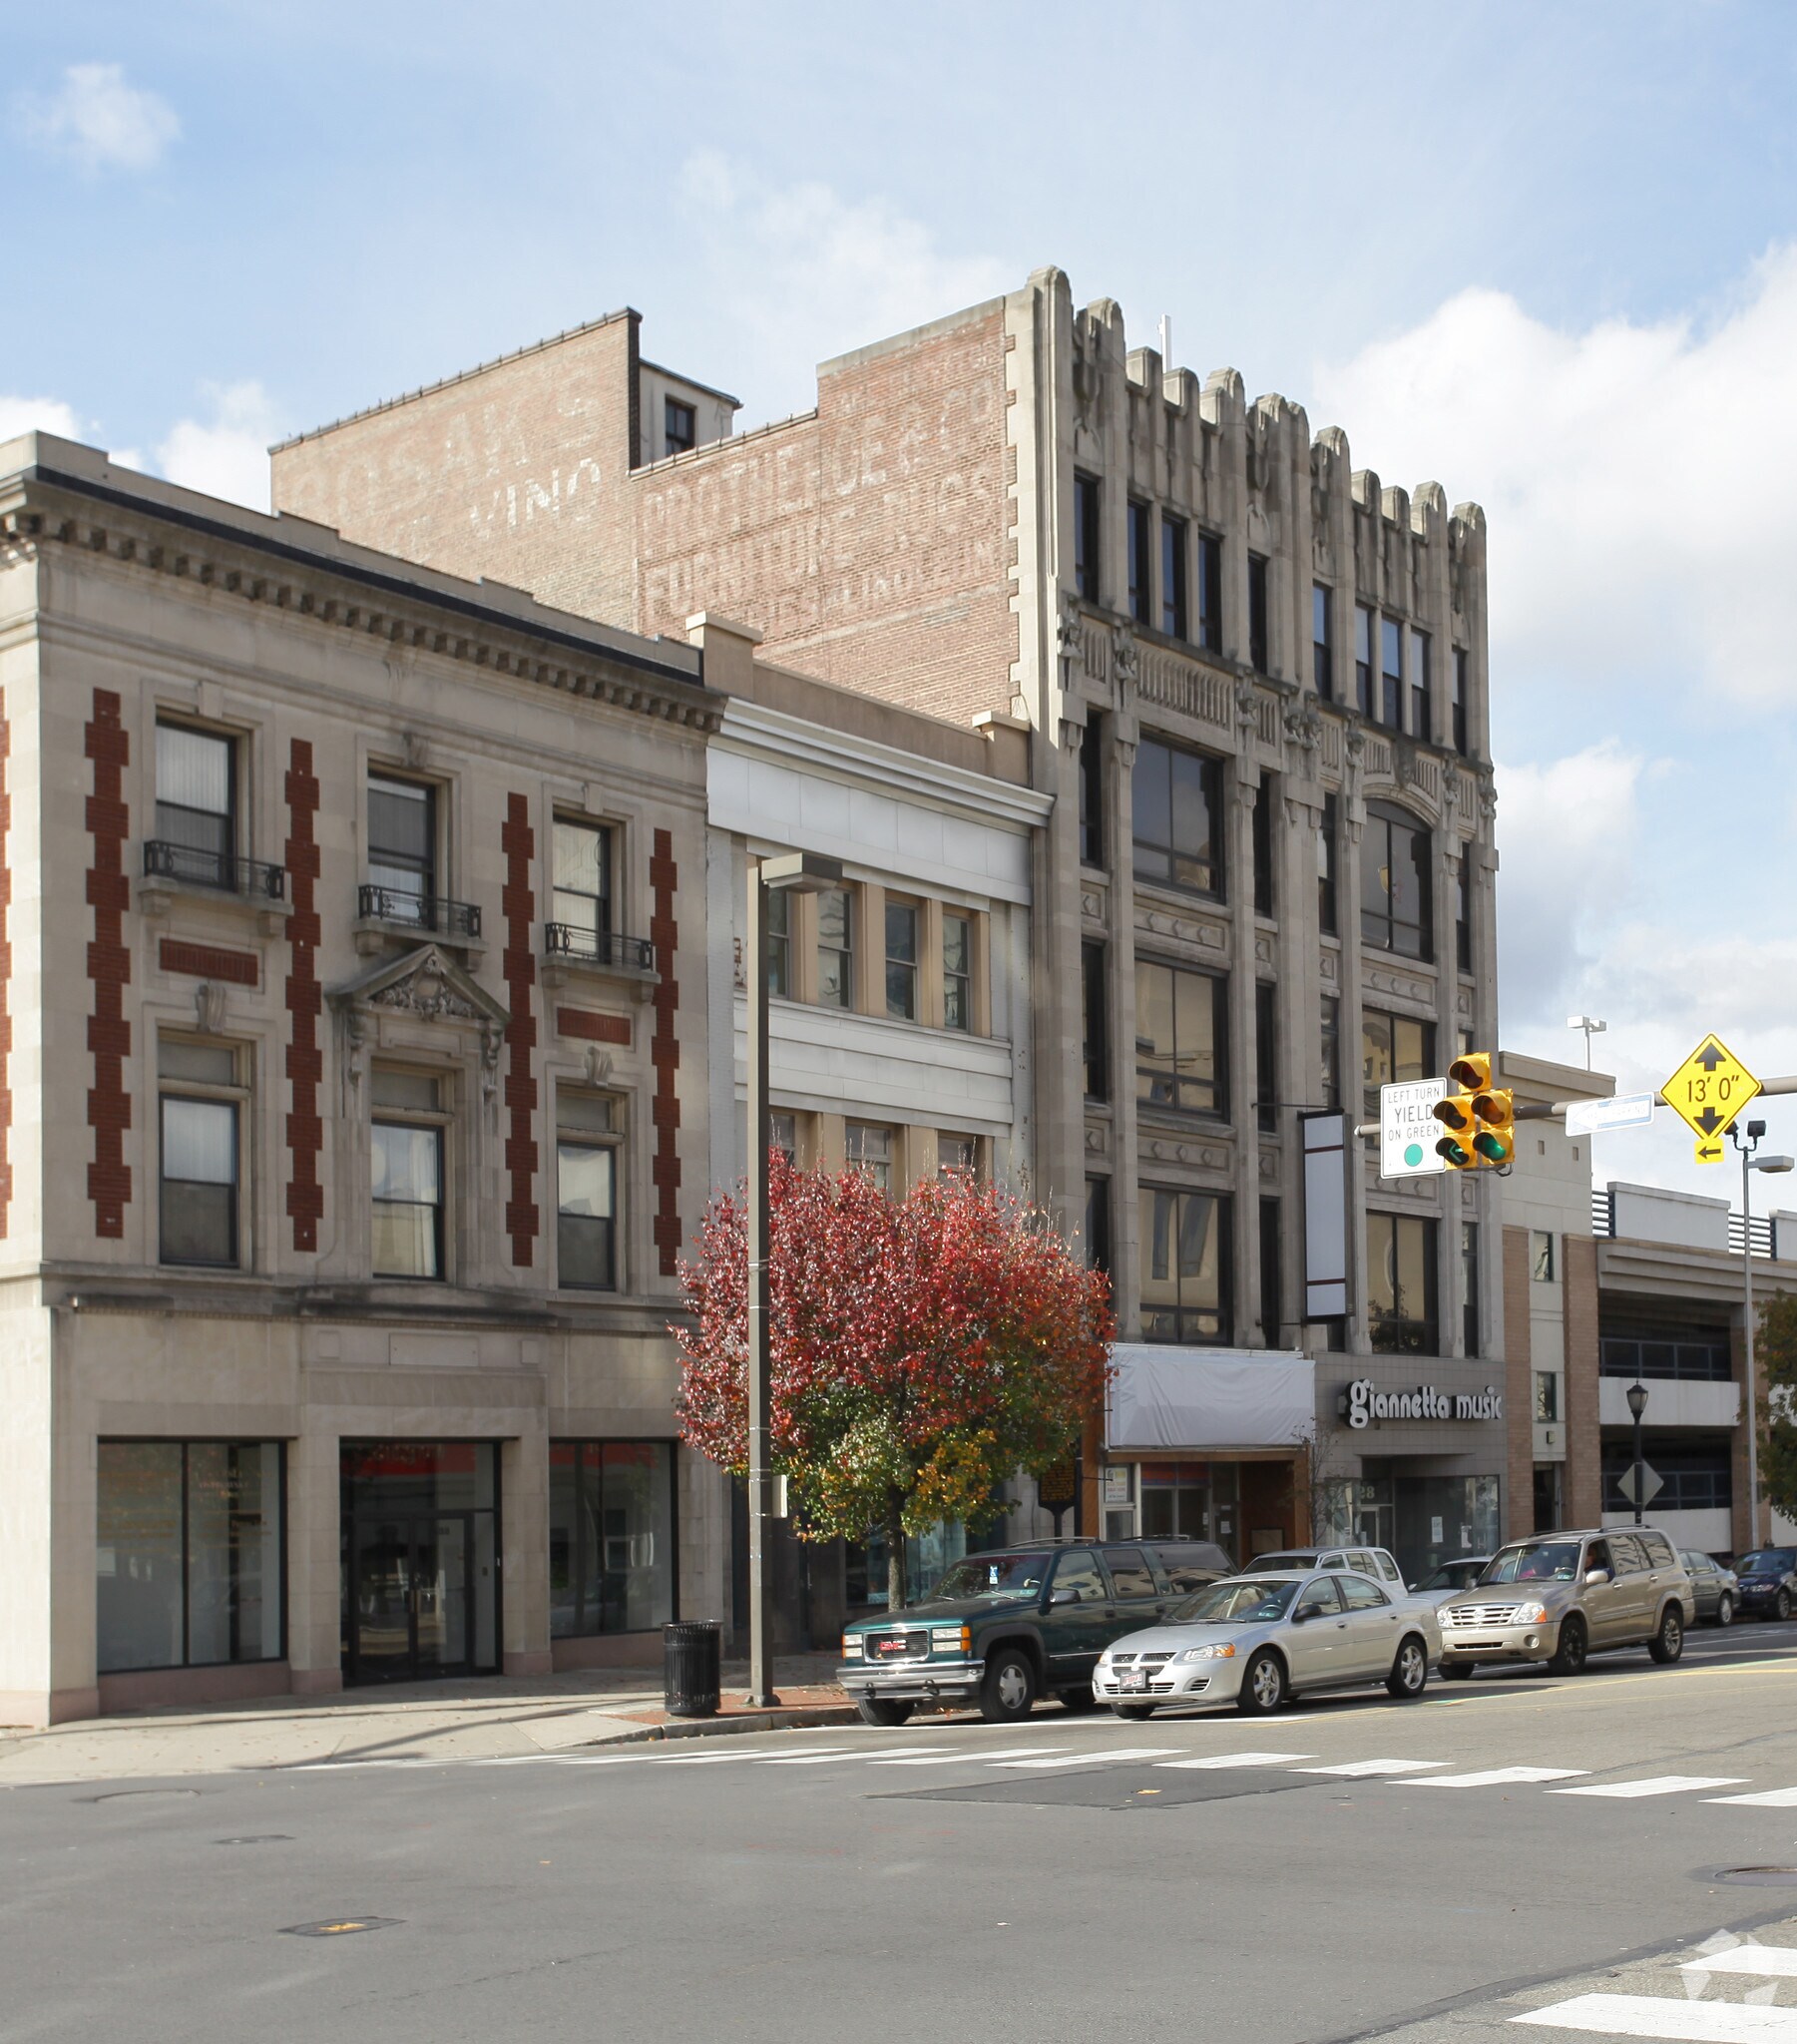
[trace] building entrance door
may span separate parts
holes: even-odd
[[[359,1683],[412,1680],[471,1672],[469,1592],[474,1515],[461,1513],[401,1519],[384,1517],[358,1521],[349,1532],[349,1680]]]

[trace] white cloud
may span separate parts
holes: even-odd
[[[181,122],[172,107],[156,93],[128,84],[121,65],[89,63],[67,67],[58,90],[48,96],[20,95],[15,103],[17,129],[28,143],[71,159],[89,173],[109,169],[137,172],[152,170],[181,133]]]
[[[156,466],[173,482],[262,511],[269,509],[269,466],[266,448],[287,429],[269,396],[258,381],[246,380],[230,384],[203,386],[212,404],[212,419],[185,418],[177,422],[155,451]]]
[[[61,400],[48,397],[33,397],[0,393],[0,442],[36,430],[75,440],[85,437],[82,423],[73,407]]]
[[[1705,325],[1683,316],[1645,324],[1615,319],[1566,333],[1530,316],[1510,295],[1484,288],[1462,291],[1419,326],[1317,371],[1318,418],[1350,421],[1357,460],[1391,483],[1442,475],[1453,498],[1477,497],[1490,514],[1493,675],[1535,667],[1600,682],[1696,684],[1752,704],[1797,703],[1797,664],[1790,659],[1786,591],[1797,534],[1797,246],[1768,253],[1724,311]]]

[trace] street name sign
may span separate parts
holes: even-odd
[[[1637,1501],[1635,1494],[1635,1466],[1631,1462],[1617,1482],[1617,1487],[1631,1505],[1638,1502],[1643,1510],[1664,1487],[1664,1481],[1657,1472],[1643,1460],[1640,1466],[1641,1478],[1641,1495]]]
[[[1447,1162],[1435,1149],[1443,1127],[1433,1116],[1433,1108],[1447,1096],[1447,1082],[1444,1076],[1424,1080],[1386,1084],[1380,1088],[1380,1177],[1390,1179],[1446,1172]]]
[[[1654,1116],[1654,1094],[1640,1093],[1613,1098],[1572,1103],[1566,1108],[1565,1125],[1567,1135],[1595,1134],[1629,1127],[1650,1125]]]
[[[1660,1089],[1668,1105],[1685,1120],[1696,1137],[1713,1141],[1721,1137],[1741,1110],[1761,1089],[1760,1083],[1714,1034],[1707,1036]],[[1699,1161],[1706,1161],[1699,1151]]]

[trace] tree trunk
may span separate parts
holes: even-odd
[[[895,1487],[889,1490],[885,1526],[888,1557],[888,1608],[892,1613],[906,1608],[908,1602],[906,1542],[902,1521],[903,1496]]]

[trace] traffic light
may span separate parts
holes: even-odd
[[[1507,1166],[1514,1158],[1514,1102],[1510,1090],[1492,1088],[1492,1056],[1475,1051],[1455,1060],[1446,1075],[1451,1091],[1432,1111],[1447,1131],[1435,1147],[1450,1169],[1465,1170]]]

